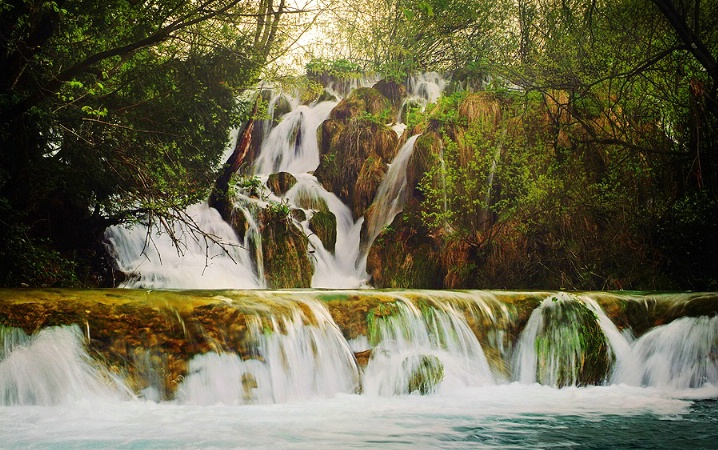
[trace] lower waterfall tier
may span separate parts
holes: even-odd
[[[683,390],[718,385],[718,293],[653,294],[477,291],[376,291],[372,290],[218,291],[70,290],[36,289],[32,290],[0,290],[0,405],[50,405],[94,395],[199,404],[264,404],[332,397],[341,393],[375,396],[437,393],[517,382],[555,387],[619,384]]]

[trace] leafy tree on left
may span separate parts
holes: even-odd
[[[0,0],[0,118],[0,285],[47,285],[98,284],[89,278],[103,253],[101,241],[103,231],[110,224],[148,220],[167,227],[174,220],[187,219],[182,212],[186,206],[205,198],[228,138],[228,130],[241,118],[234,98],[255,81],[277,38],[276,30],[286,9],[285,1],[200,0],[60,0],[56,1]]]

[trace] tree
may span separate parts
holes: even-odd
[[[3,218],[3,243],[0,248],[4,261],[0,284],[33,283],[32,274],[14,263],[43,247],[57,264],[71,269],[101,251],[98,241],[109,224],[137,221],[157,222],[169,230],[171,221],[186,219],[183,208],[206,197],[216,167],[227,143],[229,128],[238,123],[241,111],[237,110],[236,95],[254,83],[277,42],[283,16],[291,11],[284,0],[253,2],[238,0],[102,1],[94,0],[39,1],[0,1],[0,29],[3,44],[0,63],[5,69],[0,73],[0,208]],[[43,280],[43,284],[68,283],[65,275]],[[44,264],[30,256],[32,266]]]
[[[331,18],[324,31],[332,37],[331,58],[343,58],[358,64],[370,71],[378,71],[384,76],[403,81],[409,72],[430,70],[437,71],[452,70],[465,67],[469,61],[480,59],[501,59],[509,42],[511,17],[509,13],[511,2],[501,1],[489,3],[472,0],[449,1],[445,0],[424,0],[419,2],[403,0],[381,0],[363,1],[345,0],[329,10]]]

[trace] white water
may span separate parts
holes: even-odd
[[[586,442],[578,439],[592,423],[609,423],[600,435],[617,436],[626,422],[646,418],[623,435],[636,448],[636,435],[652,436],[658,428],[679,436],[684,428],[670,426],[689,414],[692,399],[718,398],[718,374],[716,368],[716,318],[679,319],[629,342],[590,299],[580,297],[595,313],[617,362],[606,386],[556,388],[535,383],[535,340],[542,323],[532,315],[515,350],[507,339],[504,323],[510,314],[490,302],[469,300],[431,302],[426,312],[403,296],[395,296],[399,314],[379,322],[374,344],[366,336],[347,343],[322,305],[306,300],[297,299],[311,311],[312,321],[298,312],[251,324],[258,358],[243,360],[232,352],[199,354],[189,362],[189,371],[173,400],[159,403],[133,398],[85,348],[86,334],[78,328],[49,328],[29,337],[17,330],[4,331],[0,357],[0,406],[0,440],[0,448],[438,448],[517,448],[574,447]],[[250,261],[247,241],[241,243],[214,210],[200,204],[187,212],[217,239],[234,244],[229,256],[218,246],[184,229],[175,230],[185,243],[180,256],[165,236],[156,237],[146,246],[147,229],[113,229],[107,232],[121,270],[136,275],[123,286],[153,288],[263,288],[262,274]],[[264,175],[279,170],[295,171],[299,183],[284,197],[292,203],[299,189],[315,189],[338,219],[336,252],[328,252],[315,236],[309,236],[315,260],[314,287],[361,287],[365,276],[357,249],[362,219],[354,223],[348,210],[334,195],[324,192],[310,173],[318,162],[312,128],[327,111],[294,105],[294,110],[266,138],[275,144],[264,146],[256,171]],[[445,371],[433,394],[422,396],[407,392],[412,360],[425,355],[437,357]],[[469,316],[491,328],[489,342],[508,366],[514,361],[513,371],[508,377],[490,363],[466,320]],[[424,103],[434,101],[442,82],[430,76],[413,80],[413,92]],[[365,370],[358,368],[351,351],[372,350],[372,356]],[[711,448],[715,440],[690,442],[697,432],[685,436],[693,448]],[[716,425],[702,418],[697,430],[704,436]],[[597,446],[607,448],[623,442],[615,439]],[[459,305],[474,302],[468,314]],[[661,441],[646,443],[646,447],[664,446]],[[301,128],[301,140],[290,139]],[[299,225],[309,234],[306,221]]]
[[[254,173],[259,175],[283,172],[299,174],[315,170],[319,163],[319,153],[316,132],[320,124],[329,117],[329,114],[336,104],[335,102],[323,102],[316,105],[310,106],[300,105],[282,117],[281,122],[272,130],[267,138],[262,144],[262,148],[255,164]]]
[[[199,405],[224,404],[252,404],[283,403],[310,400],[316,397],[329,398],[339,393],[353,393],[358,389],[359,371],[350,348],[326,310],[318,301],[299,301],[311,310],[311,318],[315,323],[310,326],[303,325],[307,318],[297,306],[286,302],[283,306],[292,308],[291,316],[272,316],[269,323],[264,323],[258,318],[249,325],[249,332],[256,344],[250,352],[256,355],[255,359],[242,360],[234,353],[209,353],[195,356],[190,362],[189,373],[179,388],[177,396],[179,402]]]
[[[360,267],[365,271],[367,253],[373,242],[385,226],[391,224],[397,214],[402,211],[410,193],[406,187],[406,169],[414,148],[415,143],[420,135],[415,135],[408,139],[402,146],[389,167],[388,171],[377,190],[373,203],[375,207],[373,214],[369,219],[368,226],[368,240],[362,246],[365,250],[359,262]]]
[[[579,318],[570,314],[566,315],[563,307],[570,302],[580,302],[595,313],[597,322],[609,347],[609,356],[614,357],[618,361],[623,362],[628,356],[629,350],[629,343],[594,300],[587,296],[576,296],[562,292],[545,298],[540,307],[533,311],[526,326],[519,337],[518,347],[513,362],[517,380],[525,384],[529,384],[537,382],[538,361],[536,347],[537,340],[544,330],[544,313],[551,314],[556,320],[565,321],[566,325],[560,330],[561,334],[557,336],[548,336],[544,337],[552,340],[552,349],[544,373],[547,385],[558,386],[559,373],[563,365],[568,363],[570,367],[575,367],[576,363],[584,357],[583,353],[585,349],[580,346],[581,338],[577,335],[578,329],[571,326]],[[577,384],[577,375],[574,371],[569,384]]]
[[[360,234],[363,218],[355,222],[349,208],[335,195],[325,190],[313,175],[306,174],[296,174],[297,184],[284,196],[293,205],[298,205],[298,198],[303,197],[315,198],[326,203],[329,211],[333,213],[337,221],[337,234],[334,252],[326,250],[320,239],[308,229],[308,224],[314,211],[305,209],[307,220],[302,225],[305,233],[308,237],[313,248],[314,272],[311,286],[319,288],[353,288],[363,286],[366,279],[366,274],[358,264]]]
[[[249,253],[239,241],[231,227],[224,221],[216,210],[204,204],[190,207],[186,213],[206,235],[197,232],[184,225],[177,224],[172,228],[180,246],[175,245],[165,230],[161,234],[155,228],[148,234],[147,226],[137,225],[131,228],[114,226],[107,229],[105,236],[120,271],[132,275],[120,285],[129,288],[159,288],[171,286],[175,288],[243,289],[262,288],[265,284],[257,275],[251,261]]]
[[[83,346],[81,330],[76,326],[47,328],[28,339],[20,330],[14,330],[4,337],[6,349],[0,360],[0,405],[55,405],[89,398],[115,398],[119,400],[121,390],[104,370],[93,366],[90,358]],[[8,345],[9,339],[16,338],[12,344]]]
[[[395,293],[386,297],[393,313],[380,316],[370,336],[347,343],[324,306],[310,291],[283,292],[281,298],[259,291],[242,307],[283,313],[258,315],[248,326],[256,358],[245,360],[230,352],[195,355],[174,400],[159,403],[135,398],[85,348],[88,332],[76,326],[47,328],[29,337],[19,330],[0,328],[0,404],[0,444],[2,448],[433,448],[544,448],[548,446],[575,446],[587,439],[599,448],[609,448],[627,438],[632,447],[712,448],[717,410],[715,402],[700,406],[708,411],[694,418],[694,399],[718,398],[718,378],[715,363],[717,317],[684,318],[651,330],[622,350],[612,347],[619,356],[613,385],[555,388],[534,383],[510,383],[490,368],[483,350],[469,326],[469,319],[497,329],[489,340],[493,348],[501,346],[500,332],[512,319],[505,303],[489,293]],[[445,372],[434,392],[428,395],[410,394],[405,387],[411,359],[419,355],[434,355],[441,361]],[[372,357],[364,371],[357,367],[351,350],[372,350]],[[513,352],[510,347],[502,349],[509,361]],[[576,297],[593,306],[591,296]],[[631,378],[637,369],[647,377]],[[666,430],[667,436],[655,436],[657,429]],[[622,362],[631,362],[621,371]]]
[[[494,379],[481,346],[461,314],[449,304],[436,303],[421,310],[406,298],[397,295],[395,304],[398,312],[382,318],[375,318],[376,329],[371,339],[377,341],[366,369],[363,382],[364,394],[378,396],[391,396],[397,394],[411,394],[407,381],[420,358],[428,356],[437,358],[443,368],[443,378],[439,386],[439,391],[494,384]]]
[[[695,318],[689,317],[680,318],[666,325],[656,327],[645,334],[633,343],[626,357],[619,360],[613,378],[613,382],[635,385],[645,385],[671,389],[682,389],[697,388],[707,384],[718,385],[718,315],[711,318],[704,316]]]

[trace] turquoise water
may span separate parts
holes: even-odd
[[[292,448],[297,449],[375,448],[668,448],[714,449],[718,441],[718,389],[708,386],[695,390],[676,392],[619,385],[613,386],[559,389],[515,383],[504,385],[441,392],[428,396],[411,395],[387,397],[341,394],[333,398],[293,403],[265,405],[215,405],[205,406],[167,402],[84,400],[50,407],[32,406],[0,407],[0,449],[86,449],[103,448],[126,449]]]

